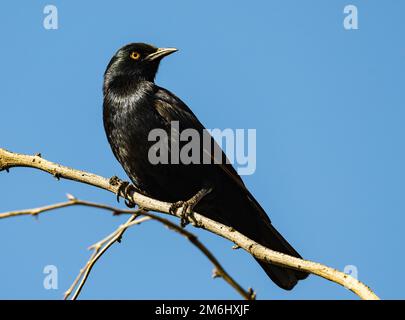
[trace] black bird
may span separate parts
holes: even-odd
[[[214,163],[210,164],[152,164],[147,154],[156,141],[149,141],[148,136],[152,129],[160,128],[167,132],[169,139],[175,139],[171,134],[171,121],[178,121],[180,130],[191,128],[202,134],[204,127],[187,105],[171,92],[156,85],[154,81],[161,59],[177,50],[173,48],[159,48],[143,43],[133,43],[120,48],[108,64],[104,77],[103,91],[104,95],[103,114],[104,126],[108,140],[114,154],[137,189],[144,194],[160,200],[182,204],[177,201],[190,199],[196,194],[200,199],[193,209],[209,218],[232,227],[248,237],[271,249],[297,257],[301,257],[273,226],[264,210],[248,190],[232,165],[225,161],[221,164]],[[257,260],[270,278],[280,287],[287,290],[292,289],[298,281],[307,277],[306,273],[265,263]],[[202,154],[208,150],[200,150]],[[170,154],[170,145],[167,150]],[[180,145],[185,143],[177,141]]]

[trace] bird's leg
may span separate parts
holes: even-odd
[[[212,188],[202,188],[201,190],[196,193],[193,197],[186,201],[178,201],[172,204],[169,211],[171,214],[175,214],[176,210],[181,207],[180,218],[180,224],[183,228],[190,222],[191,214],[194,208],[200,201],[203,198],[212,191]]]
[[[133,192],[138,191],[136,187],[134,185],[127,181],[123,181],[116,176],[113,176],[109,181],[111,185],[118,185],[117,196],[117,202],[119,202],[120,195],[121,196],[125,197],[125,202],[126,206],[130,208],[134,208],[136,204],[128,199],[132,194]]]

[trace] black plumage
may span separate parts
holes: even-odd
[[[171,121],[178,121],[180,131],[189,128],[195,129],[202,134],[204,127],[185,103],[169,91],[156,85],[154,80],[161,59],[176,50],[174,49],[160,49],[143,43],[133,43],[125,46],[118,51],[111,60],[105,73],[103,90],[104,94],[103,119],[108,140],[114,154],[135,186],[145,194],[163,201],[174,202],[188,199],[204,187],[212,188],[212,192],[205,196],[195,207],[196,211],[212,219],[230,226],[263,245],[270,248],[297,257],[301,257],[272,225],[266,213],[247,189],[232,165],[225,162],[221,164],[153,164],[149,161],[148,152],[155,141],[148,141],[148,136],[151,130],[158,128],[165,130],[170,138],[170,129]],[[298,281],[307,277],[305,273],[268,264],[258,261],[271,279],[280,287],[289,290],[293,288]],[[185,142],[177,142],[181,145]]]

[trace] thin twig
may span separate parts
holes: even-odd
[[[115,235],[103,246],[99,249],[96,249],[96,253],[94,257],[90,260],[89,261],[85,268],[85,271],[81,279],[80,283],[79,283],[73,296],[72,295],[72,300],[76,300],[80,293],[83,287],[86,282],[91,271],[93,267],[98,260],[113,244],[121,239],[126,230],[127,230],[128,226],[125,226],[126,225],[131,222],[135,222],[140,223],[139,221],[135,220],[138,216],[139,215],[135,214],[130,217],[124,227],[120,227],[117,231]]]
[[[0,219],[5,218],[14,217],[23,215],[27,215],[36,216],[40,214],[41,213],[58,209],[70,206],[73,204],[70,200],[68,201],[62,202],[51,205],[36,208],[24,210],[15,211],[11,211],[3,213],[0,213]]]
[[[92,202],[80,200],[76,198],[69,194],[67,194],[68,200],[64,202],[60,202],[55,204],[34,208],[15,211],[11,211],[0,213],[0,219],[19,216],[25,215],[36,216],[42,213],[62,208],[73,206],[84,206],[102,209],[106,210],[111,211],[115,214],[133,214],[135,210],[129,210],[117,208],[103,204]]]
[[[73,297],[72,300],[76,300],[88,278],[89,275],[94,265],[98,260],[114,242],[119,241],[127,228],[128,227],[123,227],[130,222],[135,222],[137,225],[151,219],[148,217],[144,217],[136,219],[139,215],[133,211],[133,215],[129,218],[127,222],[119,227],[112,233],[106,237],[89,247],[89,250],[93,250],[92,254],[84,267],[80,270],[78,275],[64,295],[64,300],[67,300],[75,288],[77,288]],[[108,242],[105,246],[105,244],[108,240]]]
[[[81,269],[80,270],[77,276],[68,289],[68,290],[65,291],[63,300],[67,300],[68,299],[72,292],[76,287],[83,276],[84,273],[87,269],[89,265],[89,264],[94,258],[98,252],[99,251],[94,250],[91,255],[85,266]]]
[[[314,274],[341,285],[350,290],[363,299],[372,300],[379,299],[377,295],[366,285],[351,276],[337,270],[315,262],[301,259],[277,252],[267,248],[250,239],[232,228],[217,222],[201,215],[193,211],[193,220],[196,226],[202,228],[229,240],[245,250],[255,257],[266,262],[280,266],[294,269]],[[8,170],[14,167],[29,167],[41,170],[49,173],[59,179],[62,178],[83,183],[107,190],[116,194],[119,192],[119,185],[112,180],[90,173],[66,167],[46,160],[37,155],[33,155],[35,156],[13,153],[0,148],[0,170]],[[156,200],[136,192],[131,193],[126,199],[136,204],[140,207],[150,210],[168,214],[172,214],[170,209],[172,204]],[[173,212],[176,217],[181,218],[182,207]]]

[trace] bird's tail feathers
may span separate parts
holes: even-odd
[[[296,285],[299,280],[305,279],[308,275],[308,273],[287,268],[268,263],[261,260],[256,259],[260,265],[264,270],[269,277],[280,287],[286,290],[290,290]],[[257,241],[264,246],[270,249],[299,258],[302,258],[298,253],[282,236],[274,227],[271,223],[263,224],[263,227],[260,233],[260,239],[256,240]]]

